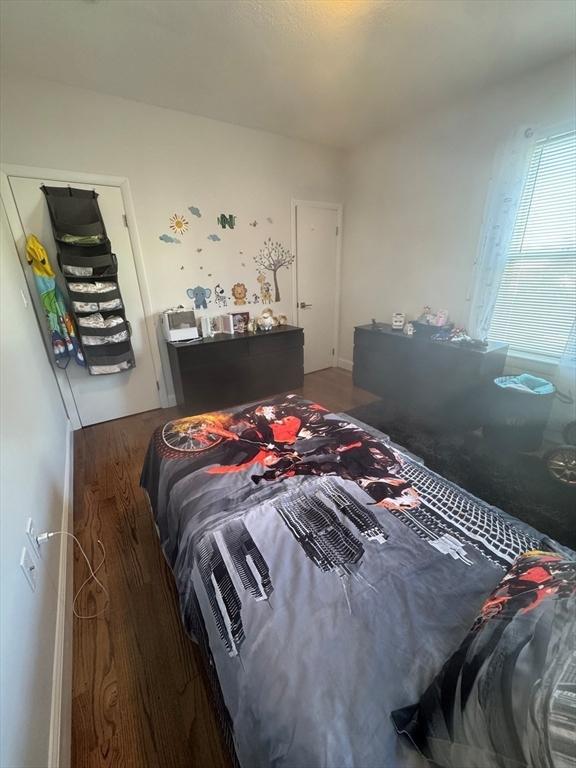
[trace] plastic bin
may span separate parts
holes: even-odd
[[[554,385],[547,380],[526,373],[516,376],[506,376],[495,378],[488,394],[486,421],[483,428],[484,436],[500,446],[519,451],[537,451],[542,443],[543,435],[549,416],[556,390]]]

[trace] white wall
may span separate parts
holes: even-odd
[[[26,77],[8,77],[3,81],[1,146],[2,160],[6,163],[127,177],[130,182],[154,312],[188,301],[185,289],[199,285],[212,288],[219,282],[230,296],[232,284],[245,283],[250,295],[258,291],[257,270],[253,258],[268,235],[290,247],[290,213],[291,197],[341,202],[342,154],[335,150],[263,132]],[[167,220],[172,213],[184,213],[191,226],[179,245],[159,241],[160,234],[172,234]],[[280,274],[282,303],[273,305],[275,311],[292,314],[291,273],[284,269]],[[232,213],[238,216],[237,229],[224,231],[215,222],[219,213]],[[259,315],[262,304],[231,308]],[[202,212],[201,220],[189,214],[188,206],[198,206]],[[219,235],[222,241],[214,243],[206,238],[211,232]],[[258,220],[257,228],[249,225]]]
[[[477,251],[486,196],[497,150],[520,124],[554,123],[572,118],[576,112],[575,92],[576,63],[572,58],[517,80],[478,94],[447,109],[421,117],[352,152],[348,158],[345,218],[340,358],[352,360],[353,326],[375,319],[389,322],[392,311],[404,311],[413,319],[427,303],[436,309],[447,309],[455,323],[467,325],[469,310],[467,296],[471,283],[473,261]]]
[[[32,517],[39,531],[61,529],[66,495],[65,474],[68,440],[68,421],[38,327],[28,291],[2,205],[0,264],[1,270],[0,330],[1,334],[0,391],[1,435],[0,462],[0,639],[0,765],[4,768],[39,768],[48,764],[49,740],[58,594],[60,539],[54,539],[44,545],[42,561],[35,559],[37,580],[36,592],[32,592],[19,566],[22,547],[27,544],[25,528],[28,517]],[[25,308],[22,295],[30,302]]]

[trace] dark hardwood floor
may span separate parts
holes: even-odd
[[[139,487],[140,470],[151,433],[157,426],[179,414],[177,409],[153,411],[84,429],[75,433],[74,524],[76,534],[92,563],[100,562],[99,538],[106,549],[106,561],[98,574],[110,593],[110,604],[101,617],[93,620],[74,620],[72,743],[72,767],[77,768],[108,766],[112,768],[217,768],[231,765],[211,704],[198,649],[182,630],[173,580],[162,555],[146,497]],[[351,374],[338,368],[306,375],[302,395],[335,411],[347,410],[377,399],[352,385]],[[79,613],[94,613],[104,605],[105,597],[99,588],[91,585],[82,593],[78,606]],[[76,589],[87,576],[86,563],[75,548],[74,581]]]

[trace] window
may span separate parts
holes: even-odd
[[[540,140],[535,146],[519,205],[506,263],[488,333],[489,340],[508,342],[512,350],[559,358],[564,350],[576,312],[576,130]]]

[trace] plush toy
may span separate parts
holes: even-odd
[[[288,321],[286,315],[280,313],[277,317],[278,325],[281,326],[287,325]]]
[[[232,295],[234,299],[234,305],[245,305],[246,303],[247,289],[244,283],[235,283],[232,288]]]
[[[270,330],[277,324],[277,320],[274,317],[272,310],[269,308],[263,310],[260,316],[257,320],[257,323],[260,330]]]
[[[194,300],[196,310],[197,309],[207,309],[207,301],[210,297],[212,293],[211,289],[199,286],[195,286],[197,287],[188,289],[186,293],[189,298]]]

